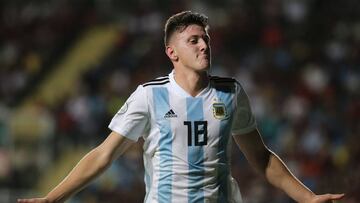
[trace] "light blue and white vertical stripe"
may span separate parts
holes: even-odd
[[[164,116],[170,108],[169,103],[169,94],[167,88],[163,87],[153,88],[153,93],[154,109],[156,116],[157,124],[160,130],[159,149],[160,156],[159,157],[159,179],[157,188],[158,202],[161,203],[167,203],[172,202],[172,163],[173,165],[172,158],[172,133],[170,124],[170,120],[164,119]]]
[[[220,121],[219,138],[219,146],[218,151],[219,157],[218,180],[220,184],[218,200],[218,203],[228,202],[228,193],[231,188],[229,188],[228,180],[229,172],[230,174],[230,169],[228,164],[230,164],[228,158],[229,156],[227,151],[228,147],[229,137],[231,129],[231,125],[233,117],[231,113],[233,112],[232,94],[229,92],[220,91],[216,91],[217,96],[220,101],[225,104],[226,110],[229,117],[225,118],[225,119]]]
[[[197,98],[189,97],[186,99],[187,111],[187,120],[191,122],[192,127],[191,146],[188,146],[188,160],[189,168],[188,179],[188,183],[191,187],[189,188],[188,195],[188,203],[199,203],[204,202],[203,180],[205,175],[204,160],[204,151],[203,146],[194,146],[195,140],[195,130],[194,121],[203,121],[204,119],[203,106],[203,102],[202,98]]]

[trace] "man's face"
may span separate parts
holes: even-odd
[[[202,26],[197,25],[193,24],[195,25],[190,25],[180,32],[181,31],[176,31],[173,35],[171,39],[169,45],[174,49],[174,53],[177,57],[177,61],[181,64],[178,65],[197,71],[204,71],[209,69],[211,64],[211,55],[210,42],[210,38],[208,34]]]

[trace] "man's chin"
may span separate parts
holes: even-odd
[[[201,64],[201,69],[208,70],[210,69],[211,65],[212,64],[208,61]]]
[[[210,65],[208,65],[204,66],[206,65],[199,67],[198,70],[201,71],[208,71],[210,69]]]
[[[211,64],[209,63],[201,63],[200,65],[199,63],[197,67],[194,67],[194,71],[195,70],[198,72],[205,72],[210,70]]]
[[[209,62],[207,65],[205,65],[203,69],[207,71],[210,69],[211,65]]]

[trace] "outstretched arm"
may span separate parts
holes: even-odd
[[[113,160],[126,151],[133,142],[121,135],[114,132],[112,132],[101,144],[84,156],[68,175],[68,176],[43,198],[25,199],[19,199],[17,203],[52,203],[63,202],[84,187],[96,177],[100,174],[111,164]]]
[[[249,162],[255,169],[265,175],[266,179],[273,185],[281,189],[292,198],[297,202],[306,203],[319,203],[326,202],[332,200],[337,200],[342,198],[345,194],[333,194],[317,195],[315,194],[298,180],[289,170],[279,157],[273,152],[268,149],[265,145],[258,130],[255,130],[251,132],[246,134],[233,136],[234,138],[241,151],[242,151]]]

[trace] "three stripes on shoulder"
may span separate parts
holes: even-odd
[[[164,76],[166,77],[160,77],[145,83],[142,86],[144,87],[154,85],[161,85],[165,84],[169,82],[169,76]]]
[[[165,77],[160,77],[149,81],[147,82],[142,85],[144,87],[154,85],[161,85],[165,84],[169,82],[169,76],[163,76]],[[229,82],[232,83],[237,82],[234,78],[230,78],[214,76],[210,76],[210,80],[215,82],[216,83],[225,83]]]

